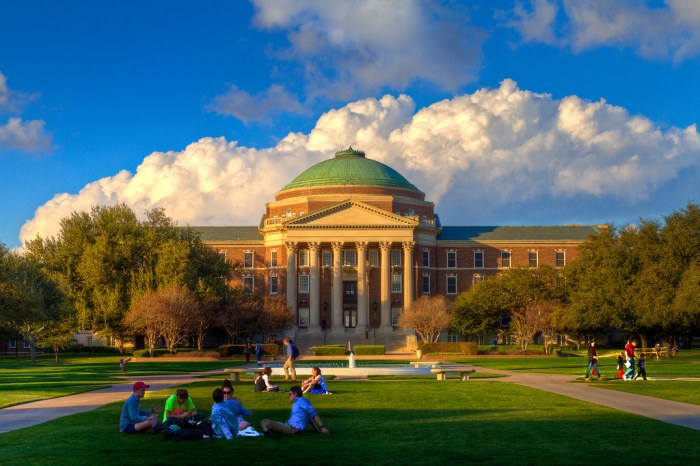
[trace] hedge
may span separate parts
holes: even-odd
[[[460,354],[473,355],[477,354],[477,343],[471,342],[439,342],[437,343],[422,343],[418,345],[418,349],[423,351],[426,354],[432,353],[445,354]]]
[[[385,355],[385,349],[384,345],[354,345],[354,353],[357,355]]]
[[[343,345],[317,345],[315,348],[315,356],[344,356],[346,353],[346,347]]]
[[[141,350],[134,350],[133,352],[133,356],[136,357],[150,357],[150,354],[148,349],[145,349]],[[165,349],[159,348],[155,349],[154,348],[153,357],[158,357],[168,353],[167,349]]]
[[[86,346],[80,343],[76,343],[69,346],[67,351],[74,353],[81,353],[85,352],[94,353],[98,353],[117,354],[120,352],[118,347],[102,346]],[[125,349],[125,354],[131,354],[129,349]]]

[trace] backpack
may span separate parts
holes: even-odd
[[[294,359],[298,358],[300,354],[298,349],[295,344],[290,343],[291,347],[292,356]]]
[[[165,436],[166,440],[178,441],[187,440],[200,440],[204,438],[204,434],[197,429],[180,429],[175,431],[169,430],[166,431]]]

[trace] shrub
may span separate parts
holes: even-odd
[[[440,342],[436,343],[419,344],[418,349],[422,350],[426,354],[432,353],[445,354],[460,354],[473,355],[477,354],[477,344],[473,342]]]
[[[279,345],[272,343],[268,343],[270,344],[264,344],[262,345],[263,353],[267,355],[276,356],[280,354],[280,346],[277,346]]]
[[[89,353],[112,354],[118,354],[120,349],[116,347],[104,346],[91,346],[89,347],[79,343],[69,345],[68,352],[77,353]],[[125,349],[125,354],[131,354],[131,350]]]
[[[315,348],[315,356],[344,356],[346,353],[346,349],[344,345],[317,345]]]
[[[354,345],[354,351],[356,355],[385,355],[385,349],[384,345]]]
[[[190,358],[200,358],[209,357],[216,358],[220,357],[219,352],[214,350],[206,351],[200,351],[193,350],[191,351],[187,351],[183,352],[179,351],[176,353],[167,353],[162,355],[162,357],[175,357],[182,356]]]

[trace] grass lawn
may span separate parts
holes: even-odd
[[[61,357],[58,366],[54,365],[54,355],[43,355],[38,357],[37,365],[31,365],[29,357],[0,357],[0,408],[28,402],[58,397],[101,388],[105,386],[123,382],[119,364],[119,356],[91,355],[80,354]],[[127,363],[127,376],[170,374],[186,374],[234,366],[242,361],[215,361],[187,362],[167,361],[165,362]]]
[[[62,418],[31,428],[0,434],[0,463],[10,465],[49,465],[199,464],[264,463],[349,465],[420,464],[588,464],[592,462],[630,464],[685,464],[700,455],[700,432],[648,419],[521,386],[487,381],[468,383],[450,381],[438,385],[434,380],[333,382],[331,396],[315,396],[310,398],[333,435],[328,437],[310,432],[289,437],[242,438],[231,441],[211,440],[174,444],[164,440],[163,435],[129,435],[117,433],[121,403],[110,404],[94,411]],[[236,393],[254,413],[252,424],[258,428],[261,418],[287,420],[289,405],[287,393],[251,393],[251,383],[236,383]],[[210,411],[213,380],[186,386],[200,411]],[[162,406],[166,397],[175,390],[148,393],[141,407]]]

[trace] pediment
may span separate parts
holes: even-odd
[[[362,227],[412,227],[418,224],[415,220],[397,215],[387,211],[361,202],[348,200],[335,205],[311,212],[303,216],[290,219],[284,222],[286,227],[351,227],[355,228]]]

